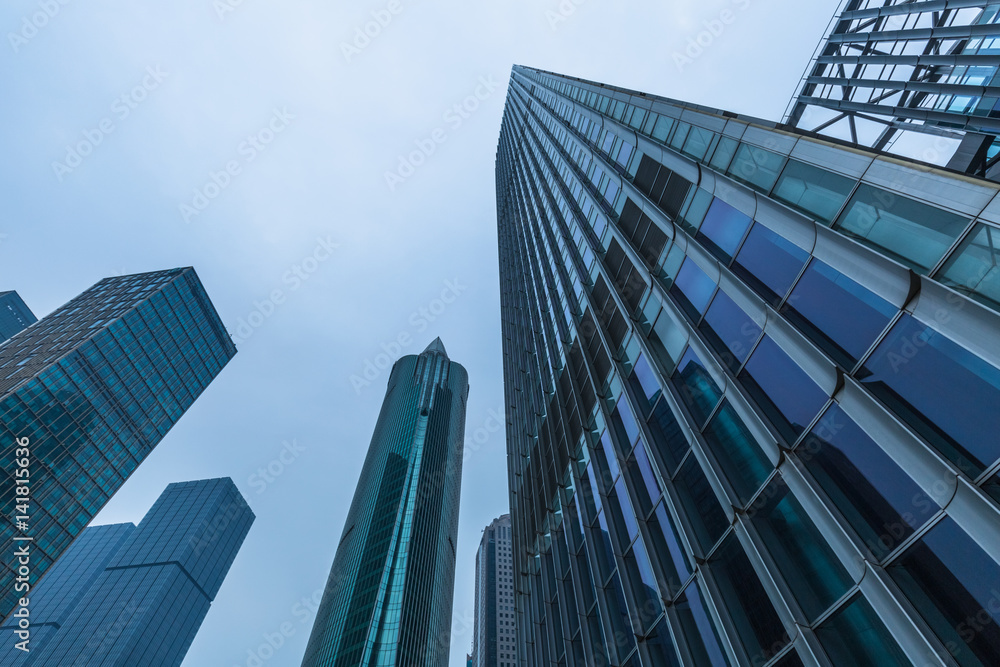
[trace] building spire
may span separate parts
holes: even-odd
[[[446,350],[440,338],[441,337],[436,337],[427,347],[422,354],[437,353],[442,355],[448,357]]]

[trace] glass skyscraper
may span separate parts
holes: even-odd
[[[803,129],[828,134],[879,150],[893,150],[893,143],[910,132],[953,140],[917,153],[926,161],[943,165],[947,153],[949,167],[997,180],[1000,176],[1000,143],[996,142],[1000,129],[1000,6],[992,0],[961,0],[957,2],[898,0],[845,0],[815,56],[788,111],[786,121]]]
[[[28,653],[16,648],[15,618],[0,629],[0,663],[8,667],[60,667],[70,665],[101,665],[105,667],[179,667],[255,518],[233,481],[225,478],[170,484],[137,527],[129,523],[86,528],[37,587],[31,598],[31,635]]]
[[[34,323],[37,319],[15,290],[0,292],[0,344],[6,340]]]
[[[422,354],[404,356],[393,365],[387,391],[302,663],[304,667],[443,667],[448,665],[468,380],[466,369],[449,359],[440,339],[435,339]]]
[[[518,665],[700,666],[982,666],[1000,664],[1000,277],[993,239],[1000,226],[1000,187],[988,181],[887,156],[736,114],[519,66],[512,71],[496,162],[509,482],[514,544]]]
[[[187,268],[105,279],[43,319],[0,345],[0,467],[0,501],[6,518],[0,522],[0,553],[13,554],[16,537],[31,537],[31,584],[56,560],[233,356],[237,352],[194,270]],[[15,439],[28,439],[29,511],[15,511]],[[0,615],[9,615],[17,601],[13,558],[0,558]]]
[[[514,586],[511,524],[509,515],[503,515],[485,528],[476,557],[476,576],[475,601],[473,667],[517,667],[516,638],[514,623]]]

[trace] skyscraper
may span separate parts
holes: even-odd
[[[994,236],[1000,223],[1000,188],[994,183],[849,146],[753,118],[523,67],[513,68],[496,161],[509,480],[514,549],[519,665],[752,665],[757,667],[1000,664],[1000,538],[1000,296]]]
[[[393,365],[387,391],[305,654],[303,667],[366,666],[430,667],[448,664],[468,379],[466,369],[449,359],[440,339],[436,339],[419,355],[404,356]]]
[[[0,343],[33,324],[37,319],[15,290],[0,292]]]
[[[235,354],[236,350],[193,269],[189,268],[104,279],[31,327],[0,345],[0,477],[0,502],[8,519],[0,522],[0,552],[12,554],[16,537],[32,537],[29,581],[33,584],[66,548]],[[0,558],[0,614],[7,616],[16,604],[14,564],[11,558]],[[15,512],[15,487],[24,485],[29,491],[30,505]],[[17,461],[27,460],[27,485],[15,483]],[[26,441],[29,455],[15,459],[15,440]]]
[[[997,137],[1000,132],[1000,57],[997,53],[997,41],[1000,37],[1000,6],[989,0],[966,0],[946,3],[908,0],[846,0],[814,57],[787,114],[787,122],[800,128],[835,136],[878,150],[891,150],[894,142],[913,132],[942,139],[940,147],[920,150],[918,154],[923,160],[996,180],[1000,175],[996,166],[1000,153]]]
[[[474,649],[471,664],[475,667],[517,667],[516,658],[514,618],[513,562],[510,515],[504,515],[494,521],[484,530],[476,558],[476,587],[474,631]]]
[[[230,478],[170,484],[138,526],[120,524],[87,528],[49,572],[31,597],[32,631],[27,653],[16,647],[14,618],[0,629],[0,664],[10,667],[59,667],[69,665],[176,667],[180,665],[253,522],[254,515]]]

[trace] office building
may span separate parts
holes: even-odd
[[[449,654],[463,448],[468,382],[467,370],[449,359],[440,339],[435,339],[420,355],[404,356],[393,365],[387,390],[302,663],[304,667],[323,667],[369,665],[408,667],[446,667]]]
[[[1000,664],[997,583],[1000,579],[1000,296],[995,238],[1000,222],[1000,187],[989,181],[888,156],[745,116],[519,66],[512,71],[496,161],[503,345],[518,665],[920,666]]]
[[[474,648],[471,664],[475,667],[517,667],[516,658],[514,616],[513,562],[510,515],[504,515],[494,521],[484,530],[476,558],[476,588],[474,626]]]
[[[0,551],[13,554],[15,537],[31,537],[31,585],[57,559],[237,352],[193,269],[187,268],[105,279],[43,319],[0,345],[0,441],[5,443],[0,460],[0,501],[9,519],[0,523]],[[28,507],[15,524],[15,449],[11,444],[17,439],[28,439]],[[0,615],[7,616],[16,604],[14,565],[9,558],[0,559]]]
[[[37,321],[37,319],[21,298],[16,291],[2,291],[0,295],[0,344]]]
[[[137,527],[130,523],[87,528],[43,579],[32,597],[32,635],[28,654],[17,649],[13,638],[14,618],[1,629],[0,663],[13,667],[57,667],[68,665],[179,667],[255,518],[233,481],[225,478],[170,484]]]
[[[887,150],[908,154],[921,160],[996,180],[1000,174],[996,167],[1000,151],[1000,81],[997,74],[1000,67],[1000,5],[988,0],[963,0],[956,2],[897,0],[845,0],[809,66],[789,109],[785,121],[799,128],[833,136],[880,151]]]

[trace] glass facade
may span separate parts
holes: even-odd
[[[926,1],[900,0],[844,0],[827,36],[820,45],[789,108],[786,121],[798,127],[834,136],[881,151],[891,149],[894,141],[909,131],[961,141],[949,166],[996,180],[1000,174],[996,167],[1000,151],[996,136],[1000,131],[1000,8],[993,0]],[[829,196],[838,196],[837,182],[823,181],[811,195],[808,188],[792,187],[792,195],[803,192],[821,207]],[[944,163],[938,156],[945,151],[934,148],[923,152],[928,162]],[[895,223],[888,221],[885,229],[891,229]]]
[[[510,515],[503,515],[485,528],[476,557],[476,587],[473,654],[471,664],[475,667],[517,667],[517,657],[514,615],[514,589],[512,541]],[[566,555],[561,554],[564,563]]]
[[[235,354],[236,350],[193,269],[184,268],[145,274],[107,278],[35,324],[0,345],[0,483],[0,504],[9,509],[0,525],[0,549],[11,554],[16,536],[33,537],[31,584],[51,566]],[[15,439],[29,440],[30,499],[25,526],[15,524]],[[0,612],[5,616],[13,610],[18,597],[10,559],[0,559]]]
[[[450,640],[466,405],[469,387],[467,371],[449,359],[440,339],[435,339],[422,354],[402,357],[393,365],[385,397],[306,650],[303,667],[444,667],[449,661]]]
[[[9,621],[1,630],[0,663],[9,667],[52,667],[72,665],[179,667],[252,524],[255,517],[230,478],[170,484],[137,527],[129,523],[87,528],[50,570],[31,596],[32,621],[30,651],[26,653],[14,647],[16,623]]]
[[[15,290],[0,292],[0,344],[37,321],[37,319]]]
[[[992,631],[970,631],[969,617],[996,628],[995,572],[1000,562],[996,404],[1000,406],[1000,317],[989,297],[992,256],[981,250],[984,229],[1000,224],[1000,190],[992,183],[840,145],[760,120],[519,66],[513,69],[496,161],[505,386],[519,665],[738,666],[995,664],[999,645]]]

